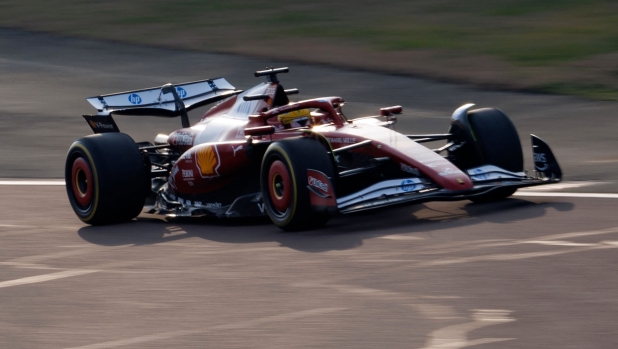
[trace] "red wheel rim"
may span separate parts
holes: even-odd
[[[268,177],[268,183],[270,198],[273,205],[279,212],[285,212],[289,207],[291,200],[291,188],[292,186],[288,170],[284,163],[279,160],[275,160],[270,167]]]
[[[89,206],[92,200],[93,185],[92,174],[90,168],[84,158],[78,157],[74,162],[72,168],[71,183],[74,197],[78,204],[84,207]]]

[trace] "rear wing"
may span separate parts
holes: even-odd
[[[182,116],[189,110],[224,99],[228,97],[242,92],[242,90],[237,90],[223,78],[219,78],[176,84],[167,84],[163,86],[91,97],[86,100],[97,109],[100,116],[113,114],[132,115],[147,115],[171,117]]]

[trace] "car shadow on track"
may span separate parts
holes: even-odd
[[[388,235],[421,233],[425,234],[437,230],[455,229],[488,222],[496,224],[503,224],[542,217],[550,210],[561,211],[571,211],[575,205],[569,202],[543,202],[539,203],[517,198],[510,198],[499,202],[482,204],[462,202],[456,203],[432,203],[368,211],[334,218],[323,228],[318,230],[290,233],[279,230],[267,218],[235,219],[195,218],[164,220],[143,215],[131,222],[110,226],[97,227],[91,226],[82,228],[77,232],[81,238],[94,244],[105,246],[156,244],[182,240],[195,237],[216,242],[234,244],[245,244],[267,242],[277,242],[281,246],[304,252],[321,252],[352,249],[361,246],[364,240]]]

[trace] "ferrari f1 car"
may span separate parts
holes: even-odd
[[[94,115],[83,115],[95,134],[78,139],[69,148],[65,170],[68,198],[77,216],[86,224],[101,225],[131,220],[142,212],[172,216],[199,216],[240,217],[268,215],[275,225],[287,231],[321,227],[333,216],[393,205],[421,203],[428,201],[470,200],[480,202],[503,199],[513,194],[518,188],[560,182],[562,172],[549,146],[535,135],[531,135],[535,169],[530,173],[524,170],[522,149],[516,129],[508,117],[498,109],[473,109],[473,104],[466,104],[454,111],[448,132],[443,134],[400,134],[392,128],[403,109],[399,106],[382,108],[378,115],[348,119],[343,112],[344,100],[339,97],[327,97],[290,102],[289,96],[299,93],[297,89],[283,89],[276,74],[287,73],[288,67],[255,72],[256,77],[265,76],[267,81],[245,91],[237,90],[223,78],[205,80],[92,97],[87,99],[99,112]],[[130,136],[120,133],[112,114],[145,115],[180,117],[183,127],[167,135],[158,134],[152,142],[135,143]],[[190,126],[187,111],[216,102],[195,125]],[[443,140],[447,144],[436,149],[425,147],[423,143]]]

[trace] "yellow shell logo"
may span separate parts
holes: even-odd
[[[210,177],[219,175],[217,171],[219,167],[219,156],[217,151],[216,146],[209,146],[201,148],[197,152],[197,157],[196,155],[197,162],[200,172],[203,177]]]

